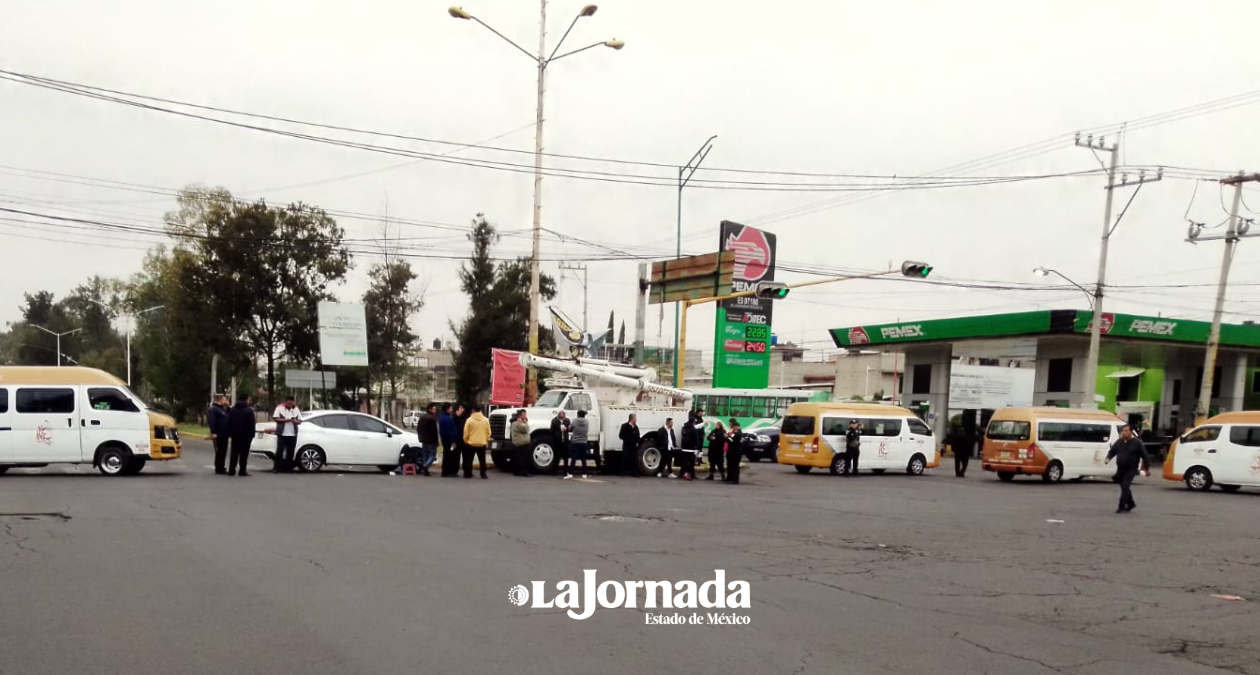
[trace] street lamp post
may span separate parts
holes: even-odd
[[[683,191],[712,148],[712,143],[718,136],[712,134],[693,155],[685,165],[679,167],[678,172],[677,226],[676,231],[676,259],[681,257]],[[676,303],[674,335],[674,381],[682,381],[678,368],[678,353],[680,341],[679,335],[682,309],[681,304]]]
[[[540,1],[539,45],[537,55],[533,54],[480,19],[459,7],[450,7],[448,12],[452,18],[475,21],[514,47],[535,62],[537,70],[532,237],[530,276],[529,352],[536,355],[539,350],[540,279],[540,258],[543,134],[546,68],[556,60],[600,46],[618,50],[624,47],[624,42],[616,39],[599,42],[574,50],[556,55],[559,49],[579,19],[593,16],[599,8],[593,4],[585,5],[574,18],[570,25],[550,53],[546,57],[546,18],[547,0]],[[529,368],[527,388],[529,401],[533,402],[537,397],[537,371]]]
[[[1101,323],[1103,318],[1098,310],[1102,300],[1102,294],[1096,291],[1092,292],[1060,272],[1051,268],[1040,267],[1033,269],[1033,273],[1041,276],[1056,275],[1083,292],[1088,298],[1092,314],[1090,340],[1086,366],[1083,401],[1082,408],[1093,409],[1099,407],[1095,398],[1097,383],[1097,374],[1100,355]]]
[[[56,337],[57,367],[61,367],[61,360],[62,356],[61,347],[61,338],[81,331],[82,329],[80,328],[60,333],[55,332],[44,327],[32,324],[33,327]]]
[[[127,385],[131,387],[132,381],[132,372],[131,341],[135,320],[141,315],[161,309],[166,305],[157,305],[131,314],[119,313],[118,318],[124,320],[126,324],[125,339],[126,381]],[[115,311],[114,308],[99,301],[89,299],[89,301],[99,306],[108,311]]]

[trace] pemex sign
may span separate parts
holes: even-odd
[[[773,300],[744,297],[719,302],[715,331],[713,387],[764,388],[769,384],[770,346]],[[774,234],[732,221],[722,221],[720,228],[720,251],[734,253],[734,272],[731,287],[733,292],[753,290],[758,282],[774,280],[777,245],[777,239]]]

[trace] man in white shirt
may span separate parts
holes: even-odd
[[[273,421],[277,424],[276,431],[277,443],[273,466],[273,473],[287,472],[293,469],[297,440],[297,429],[301,422],[300,418],[301,412],[296,405],[294,397],[289,395],[284,403],[277,407],[273,415]]]
[[[672,418],[667,418],[665,422],[665,426],[658,430],[658,441],[662,457],[660,467],[658,473],[658,477],[665,477],[674,478],[672,471],[672,466],[677,447],[675,432]]]

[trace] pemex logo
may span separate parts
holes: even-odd
[[[863,327],[855,327],[849,329],[848,334],[849,343],[853,345],[862,344],[869,344],[870,342],[869,336]]]
[[[1114,325],[1115,314],[1111,313],[1103,313],[1100,326],[1100,333],[1105,335],[1110,333]],[[1086,328],[1086,332],[1092,332],[1092,319]]]
[[[762,280],[768,273],[772,260],[772,250],[764,232],[748,226],[743,226],[737,234],[728,236],[724,249],[735,252],[735,262],[734,277],[739,280],[754,282]]]

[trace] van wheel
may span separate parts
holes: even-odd
[[[0,466],[0,475],[4,474],[8,471],[10,467],[4,466]]]
[[[133,456],[123,469],[123,475],[137,475],[146,467],[147,458]]]
[[[910,460],[907,466],[906,472],[910,475],[917,476],[922,475],[926,467],[926,459],[921,455],[916,453]]]
[[[1235,493],[1239,491],[1241,487],[1240,485],[1219,485],[1220,489],[1225,492],[1230,493]]]
[[[794,468],[798,473],[802,474],[806,474],[810,473],[810,472],[813,467],[809,466],[796,465]]]
[[[1057,483],[1061,481],[1063,477],[1063,465],[1058,460],[1054,460],[1046,467],[1045,471],[1042,475],[1043,482],[1050,483]]]
[[[326,465],[326,457],[323,451],[319,447],[312,445],[308,445],[299,449],[297,455],[296,462],[300,471],[305,472],[315,472],[320,470]]]
[[[1203,467],[1196,466],[1187,471],[1184,476],[1185,483],[1189,489],[1196,491],[1206,491],[1210,489],[1213,484],[1213,480],[1210,471]]]
[[[559,459],[557,454],[549,439],[541,439],[534,442],[532,448],[530,457],[534,473],[547,474],[553,473],[559,463]]]
[[[1014,480],[1015,474],[1011,472],[998,472],[998,478],[1003,482],[1011,482]]]
[[[829,468],[831,474],[836,476],[841,475],[844,462],[843,456],[839,455],[834,455]]]
[[[97,460],[97,468],[103,475],[112,476],[124,475],[126,469],[130,458],[130,453],[116,447],[110,447],[102,450]]]

